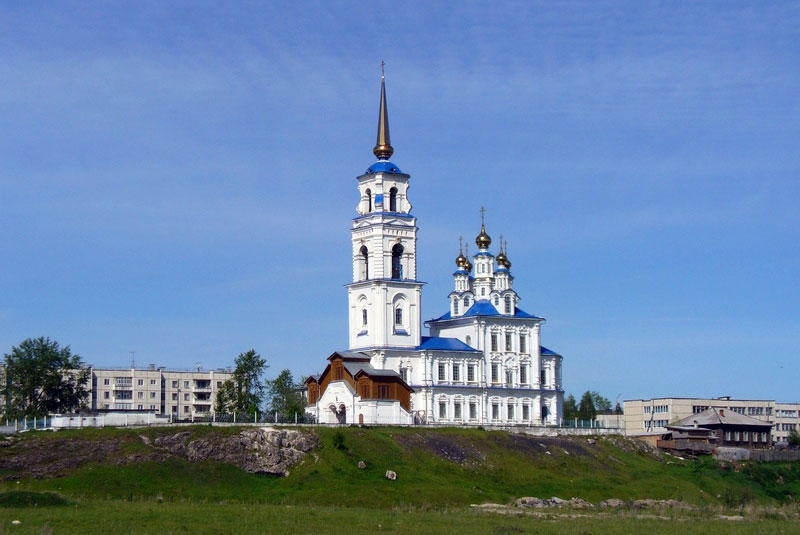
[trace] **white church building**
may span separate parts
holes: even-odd
[[[359,198],[351,232],[352,240],[353,282],[347,286],[349,305],[349,349],[332,353],[323,373],[307,378],[308,414],[321,423],[492,425],[557,425],[563,416],[562,356],[540,345],[543,318],[521,311],[503,242],[496,256],[490,252],[492,241],[483,224],[475,240],[478,250],[471,261],[459,251],[446,313],[423,323],[429,328],[429,336],[422,335],[421,300],[422,285],[417,273],[417,222],[407,195],[410,177],[389,160],[394,151],[390,144],[385,82],[382,76],[377,144],[373,151],[379,160],[357,178]]]

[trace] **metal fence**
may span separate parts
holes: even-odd
[[[11,431],[22,431],[40,429],[45,429],[51,427],[51,419],[48,417],[30,417],[32,418],[10,419],[5,419],[5,428]]]
[[[564,419],[562,419],[560,423],[559,427],[570,428],[604,429],[618,429],[618,426],[610,426],[599,420]]]

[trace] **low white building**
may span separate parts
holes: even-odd
[[[465,425],[558,425],[563,414],[562,356],[540,345],[542,318],[519,309],[520,297],[514,289],[506,245],[502,242],[498,255],[489,252],[492,241],[483,224],[475,242],[479,251],[469,260],[461,250],[456,259],[453,290],[447,298],[447,313],[426,322],[431,336],[422,336],[420,311],[423,282],[418,280],[416,248],[418,229],[408,196],[409,176],[388,160],[394,151],[390,144],[384,80],[382,78],[378,138],[374,153],[379,159],[358,178],[358,202],[351,232],[353,271],[353,282],[348,285],[349,319],[349,349],[334,354],[322,375],[308,378],[309,413],[321,422],[402,424],[407,422]]]

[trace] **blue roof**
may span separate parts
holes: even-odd
[[[440,350],[463,351],[478,351],[456,338],[434,337],[421,336],[421,344],[415,349],[420,350]]]
[[[540,354],[543,355],[561,356],[561,355],[543,346],[540,346]]]
[[[501,316],[510,317],[507,315],[503,315],[493,306],[489,300],[478,300],[462,315],[457,317],[491,316]],[[525,319],[543,319],[543,318],[530,314],[516,307],[515,308],[515,314],[511,317]],[[431,321],[436,321],[453,319],[452,314],[448,312],[443,315]]]
[[[368,168],[366,172],[367,174],[372,173],[382,172],[391,173],[395,173],[399,174],[402,173],[398,167],[394,164],[388,161],[381,160],[373,164]]]

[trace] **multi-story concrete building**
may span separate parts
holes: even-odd
[[[674,397],[633,400],[624,400],[624,427],[626,435],[633,436],[665,433],[667,425],[710,408],[725,409],[761,420],[772,424],[771,442],[786,442],[791,431],[796,430],[800,431],[800,402],[777,402],[773,400],[755,400],[733,399],[729,396],[714,398],[680,398]]]
[[[212,414],[217,391],[224,382],[232,377],[231,370],[200,370],[188,371],[170,370],[152,365],[146,369],[128,368],[123,369],[91,367],[91,390],[89,407],[93,410],[125,410],[152,411],[159,414],[182,418]]]

